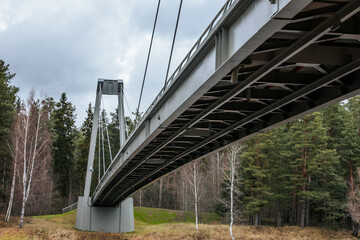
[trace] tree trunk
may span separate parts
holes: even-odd
[[[352,228],[352,234],[357,237],[358,236],[359,228],[359,224],[353,221],[351,222]]]
[[[25,206],[26,202],[25,195],[23,198],[21,211],[20,222],[20,226],[18,227],[22,228],[23,226],[23,222],[25,210]]]
[[[297,223],[296,218],[297,220],[296,211],[296,195],[294,191],[292,194],[292,206],[291,221],[293,225],[296,225],[296,221]]]
[[[189,199],[187,197],[188,191],[187,187],[188,185],[186,181],[185,188],[185,203],[184,201],[185,205],[184,207],[185,209],[183,210],[188,211],[188,203],[187,199]]]
[[[278,199],[276,202],[276,225],[277,227],[281,227],[282,225],[282,221],[280,207]]]
[[[300,203],[300,221],[299,225],[300,227],[304,227],[305,225],[305,200],[302,200]]]
[[[162,206],[162,184],[163,186],[162,182],[162,178],[160,178],[159,183],[159,206],[157,207],[161,208]]]
[[[17,162],[15,159],[14,166],[13,177],[12,181],[10,197],[9,203],[6,215],[5,217],[5,221],[8,222],[9,222],[11,214],[12,207],[14,194],[14,187],[15,189],[16,176]],[[17,149],[16,152],[17,154]]]
[[[350,184],[350,194],[353,195],[354,191],[354,185],[353,170],[352,164],[351,162],[349,166],[350,174],[350,182],[349,180]]]
[[[142,207],[142,189],[140,189],[139,194],[139,206]]]
[[[307,199],[305,203],[305,226],[309,226],[309,210],[310,210],[309,208],[310,204],[310,200]]]
[[[261,225],[261,216],[260,212],[257,212],[255,215],[255,221],[254,225],[257,226]]]
[[[229,228],[232,240],[234,240],[233,232],[232,229],[234,218],[234,213],[233,209],[234,201],[234,189],[235,171],[235,166],[236,154],[235,147],[232,147],[231,166],[231,170],[230,189],[230,226]]]
[[[5,221],[8,222],[9,222],[10,219],[13,202],[14,192],[16,181],[17,163],[17,157],[19,149],[18,146],[18,138],[19,137],[15,136],[16,140],[15,141],[15,149],[13,155],[14,165],[12,182],[11,189],[10,198],[8,207],[7,212],[5,217]]]
[[[193,175],[194,179],[194,191],[195,209],[196,225],[196,230],[198,230],[198,197],[197,180],[197,171],[196,173],[197,169],[196,162],[195,160],[194,165]]]

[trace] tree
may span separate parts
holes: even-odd
[[[46,162],[49,161],[51,154],[50,155],[51,139],[47,127],[48,116],[47,115],[47,110],[44,106],[43,102],[37,101],[34,100],[34,93],[32,92],[28,100],[27,104],[22,106],[14,124],[14,130],[12,133],[15,144],[15,148],[13,150],[14,162],[19,164],[19,169],[18,173],[21,180],[20,184],[22,192],[22,202],[20,220],[20,228],[22,228],[26,205],[27,202],[34,184],[31,183],[37,178],[42,176],[42,174],[46,169],[44,168]],[[10,210],[9,213],[8,217],[10,217]],[[11,207],[12,203],[8,205]]]
[[[76,188],[75,190],[75,194],[80,196],[82,194],[85,183],[85,176],[88,158],[90,143],[91,133],[93,121],[93,108],[90,103],[86,111],[87,115],[85,119],[75,140],[76,145],[75,156],[76,161],[75,166],[74,180]]]
[[[229,209],[230,221],[229,229],[232,240],[235,239],[233,234],[232,227],[234,223],[234,216],[241,217],[242,211],[239,206],[239,202],[242,200],[243,194],[242,188],[243,188],[241,180],[238,171],[239,167],[238,165],[242,163],[239,160],[239,155],[240,151],[244,148],[240,145],[233,145],[227,149],[228,151],[229,169],[223,173],[225,177],[224,178],[225,191],[227,196],[223,198],[221,202],[224,204],[227,209]]]
[[[21,132],[20,130],[21,122],[21,118],[20,111],[14,119],[11,134],[11,140],[10,151],[12,156],[13,168],[13,174],[11,187],[10,196],[9,202],[5,218],[5,222],[9,222],[11,214],[13,203],[15,186],[16,182],[16,177],[18,173],[18,164],[20,156],[19,149]]]
[[[351,217],[352,221],[352,226],[353,234],[354,236],[358,236],[360,224],[360,170],[359,166],[356,170],[357,175],[356,179],[354,183],[354,191],[350,191],[348,192],[347,201],[347,207]]]
[[[248,147],[241,155],[242,162],[242,166],[241,166],[244,178],[244,191],[246,192],[246,196],[244,197],[245,203],[245,211],[249,216],[249,220],[250,224],[261,225],[261,211],[268,203],[271,195],[270,188],[268,184],[269,177],[268,165],[268,161],[266,153],[266,148],[271,140],[266,134],[256,136],[258,137],[253,138],[246,142]]]
[[[15,87],[10,85],[10,81],[14,78],[15,74],[11,74],[9,69],[9,65],[6,65],[4,61],[0,59],[0,142],[4,143],[8,142],[9,132],[13,118],[16,112],[15,110],[16,106],[16,95],[19,89]],[[6,197],[5,193],[8,185],[8,179],[10,179],[9,175],[11,163],[11,156],[7,144],[0,144],[0,179],[1,183],[0,194],[0,204],[5,202]]]
[[[196,225],[196,230],[198,230],[198,204],[201,199],[201,185],[203,178],[203,177],[200,171],[199,170],[199,166],[197,162],[198,161],[194,161],[191,166],[190,169],[188,177],[188,181],[190,184],[194,197],[194,206]]]
[[[56,187],[61,197],[66,198],[70,197],[71,187],[71,183],[73,175],[74,161],[74,153],[75,147],[74,140],[76,131],[75,124],[75,113],[74,115],[75,108],[72,103],[68,101],[65,93],[62,93],[60,100],[56,103],[53,115],[54,127],[54,131],[56,134],[56,138],[53,145],[53,170]]]

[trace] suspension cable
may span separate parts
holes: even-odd
[[[101,163],[100,165],[101,159],[101,141],[100,136],[101,138],[100,127],[100,118],[99,116],[98,125],[98,133],[99,131],[98,138],[99,140],[98,147],[99,152],[98,150],[99,155],[98,160],[98,185],[100,181],[100,169]],[[99,115],[101,112],[101,107],[99,107]]]
[[[154,24],[153,28],[152,35],[149,48],[147,59],[144,73],[143,78],[141,90],[139,99],[138,106],[136,110],[137,112],[141,111],[139,110],[142,97],[143,90],[146,76],[148,67],[149,60],[151,52],[153,40],[158,16],[160,5],[161,0],[158,1],[157,9],[155,17]]]
[[[131,115],[132,113],[129,106],[126,96],[124,91],[122,92],[124,96],[124,97],[128,112],[129,112],[129,116],[132,121]]]
[[[103,108],[103,112],[101,114],[101,134],[102,146],[103,160],[102,158],[103,162],[103,173],[105,176],[105,153],[104,138],[104,120],[103,120],[105,108],[104,110]]]
[[[173,38],[171,50],[169,58],[167,70],[165,79],[165,83],[164,85],[166,86],[171,62],[173,51],[174,46],[177,32],[179,20],[181,11],[182,5],[183,0],[180,0],[180,3],[178,13],[175,29]]]

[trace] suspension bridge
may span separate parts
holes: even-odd
[[[123,85],[122,81],[100,80],[97,87],[97,94],[84,196],[79,198],[76,228],[83,230],[115,232],[126,232],[134,230],[132,193],[162,176],[187,163],[218,151],[236,142],[240,142],[255,135],[360,93],[360,0],[228,0],[171,76],[166,79],[165,85],[145,113],[133,133],[125,139],[123,101]],[[117,95],[119,103],[120,135],[120,150],[103,173],[94,191],[90,193],[91,177],[94,167],[94,155],[99,117],[99,108],[102,94]]]

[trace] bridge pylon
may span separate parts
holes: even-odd
[[[92,199],[90,195],[92,174],[94,170],[94,162],[97,134],[99,125],[100,109],[102,95],[118,95],[119,132],[120,136],[120,148],[122,147],[125,141],[125,124],[124,109],[123,80],[117,80],[99,79],[97,84],[96,97],[93,121],[90,143],[88,160],[84,192],[84,196],[80,196],[78,199],[77,215],[76,220],[76,229],[88,231],[106,232],[113,233],[130,232],[134,231],[134,223],[133,198],[127,198],[116,207],[101,207],[92,205]]]

